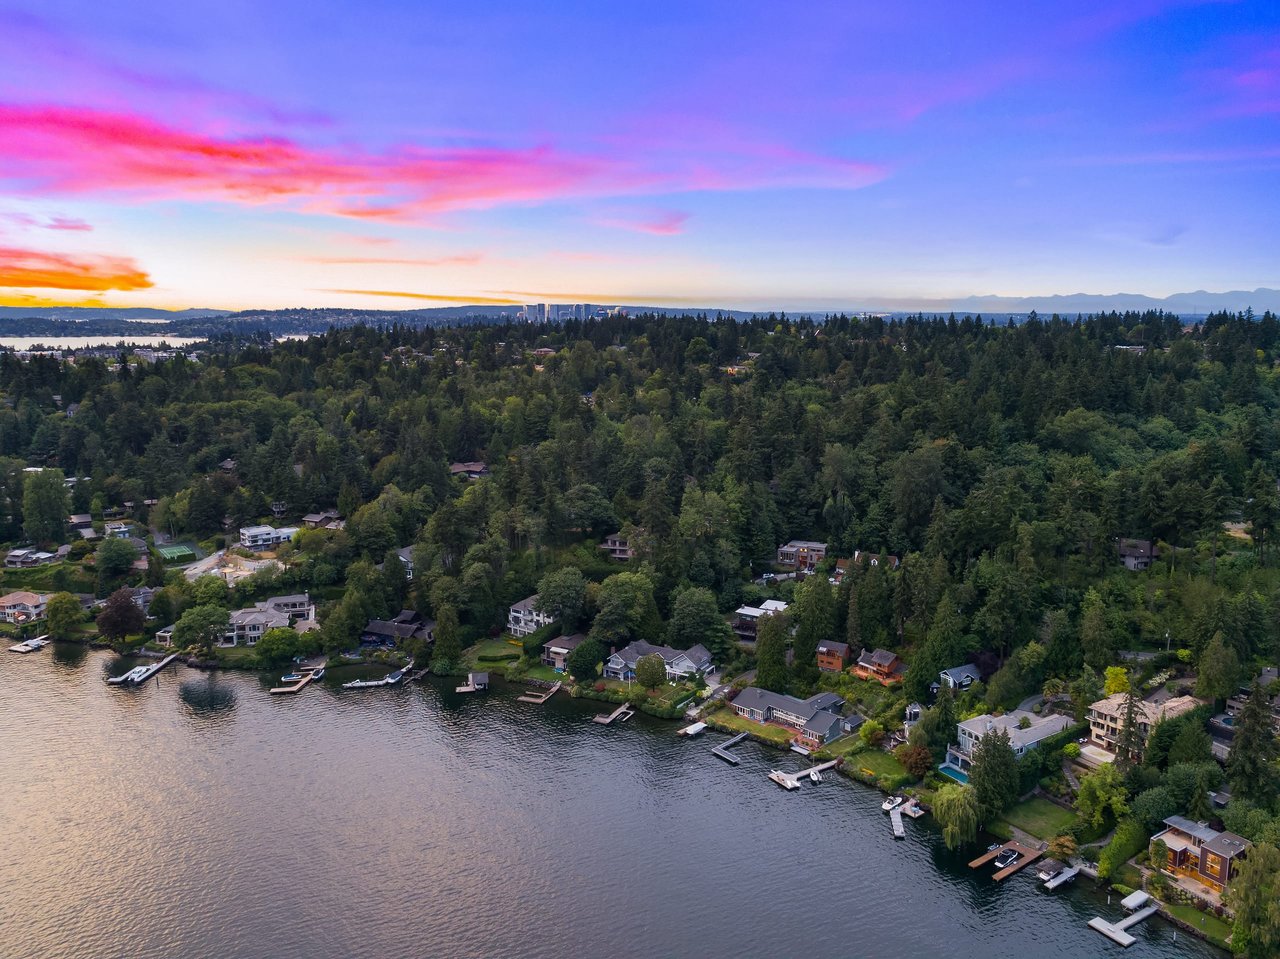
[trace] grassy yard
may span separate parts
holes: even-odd
[[[1074,813],[1037,796],[1006,811],[1002,818],[1008,823],[1030,834],[1046,841],[1068,832],[1076,817]]]
[[[558,673],[551,667],[540,663],[530,667],[524,675],[528,678],[552,683],[557,682],[571,682],[570,677],[565,673]]]
[[[860,769],[869,770],[878,777],[898,777],[906,775],[906,770],[896,757],[879,749],[870,749],[849,758],[848,763]]]
[[[1232,925],[1209,913],[1204,913],[1189,905],[1163,903],[1164,907],[1172,915],[1203,933],[1211,943],[1225,950],[1229,950],[1228,939],[1232,931]]]
[[[719,726],[738,732],[748,732],[772,744],[785,747],[791,740],[793,732],[779,727],[755,722],[747,719],[728,709],[719,709],[710,717]]]
[[[508,644],[504,639],[488,639],[477,643],[468,650],[471,657],[477,661],[481,659],[491,660],[515,660],[520,658],[522,654],[522,647]]]
[[[61,572],[65,578],[63,585],[66,590],[71,592],[94,593],[96,586],[96,575],[86,571],[79,563],[60,562],[27,569],[7,569],[0,573],[0,594],[16,590],[27,590],[43,593],[51,593],[59,590],[55,580],[55,573]]]

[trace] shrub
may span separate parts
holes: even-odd
[[[1100,879],[1108,879],[1117,872],[1122,865],[1145,848],[1148,841],[1148,835],[1142,823],[1132,818],[1127,818],[1119,824],[1112,840],[1103,850],[1098,861]]]
[[[1070,742],[1065,745],[1062,750],[1064,756],[1070,759],[1077,759],[1081,754],[1081,748],[1079,744],[1075,742]]]

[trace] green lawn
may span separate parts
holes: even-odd
[[[491,660],[515,660],[520,658],[522,654],[522,647],[508,644],[504,639],[488,639],[477,643],[468,650],[471,657],[477,661],[481,659]]]
[[[878,777],[897,777],[907,775],[906,770],[896,757],[879,749],[870,749],[849,758],[848,763],[860,769],[869,769]]]
[[[758,723],[741,716],[729,709],[719,709],[710,717],[718,725],[736,732],[749,732],[758,737],[778,746],[786,746],[793,736],[793,732],[776,726]]]
[[[1202,932],[1211,943],[1225,950],[1229,950],[1227,939],[1232,931],[1232,926],[1214,915],[1201,912],[1190,905],[1163,903],[1164,908],[1172,915]]]
[[[540,663],[530,667],[524,675],[528,678],[531,679],[549,682],[571,682],[570,677],[565,673],[559,673],[550,667]]]
[[[1068,832],[1076,817],[1074,813],[1044,799],[1036,797],[1018,805],[1005,812],[1002,818],[1013,826],[1046,841]]]

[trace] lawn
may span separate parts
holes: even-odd
[[[869,749],[849,758],[848,762],[859,769],[870,770],[878,778],[907,776],[906,770],[896,757],[879,749]]]
[[[1192,906],[1185,904],[1163,903],[1164,908],[1173,916],[1202,932],[1211,943],[1225,950],[1229,950],[1227,939],[1231,934],[1232,926],[1214,915],[1201,912]]]
[[[566,673],[558,673],[551,667],[540,663],[530,667],[524,675],[525,678],[553,683],[558,682],[572,682]]]
[[[522,654],[522,647],[512,645],[501,639],[488,639],[477,643],[468,651],[475,660],[492,660],[512,661],[519,659]]]
[[[741,716],[729,709],[720,709],[709,717],[718,726],[737,732],[748,732],[772,744],[785,747],[790,742],[794,732],[776,726],[758,723]]]
[[[1011,825],[1043,840],[1050,840],[1069,831],[1076,818],[1074,813],[1042,798],[1036,797],[1012,808],[1005,812],[1002,818]]]
[[[71,592],[93,593],[96,587],[96,576],[86,571],[79,563],[59,562],[43,566],[25,569],[7,569],[0,573],[0,594],[22,589],[44,593],[58,592],[60,587]],[[56,581],[60,572],[62,581]]]

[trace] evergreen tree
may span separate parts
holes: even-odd
[[[1141,762],[1145,745],[1140,726],[1140,701],[1136,691],[1131,688],[1125,692],[1124,709],[1116,745],[1116,758],[1115,763],[1119,771],[1126,772]]]
[[[1280,754],[1280,745],[1274,732],[1268,700],[1260,684],[1255,682],[1245,706],[1239,715],[1234,737],[1226,766],[1232,795],[1236,799],[1249,800],[1266,807],[1275,800],[1278,791],[1276,761]]]
[[[27,474],[23,486],[22,509],[24,535],[35,543],[61,543],[65,535],[68,499],[62,471],[55,469],[45,469]]]
[[[1227,893],[1227,902],[1235,914],[1231,943],[1233,952],[1248,959],[1271,959],[1280,954],[1280,850],[1272,843],[1258,843],[1252,847],[1242,863],[1237,867],[1238,872]]]
[[[756,646],[757,670],[755,685],[761,688],[784,693],[790,680],[786,662],[786,653],[788,633],[788,620],[784,614],[772,614],[761,617],[758,622]]]
[[[984,825],[995,819],[1015,802],[1020,794],[1020,774],[1017,759],[1012,748],[1008,732],[1002,729],[988,731],[979,741],[973,752],[969,779],[980,813],[980,820]]]

